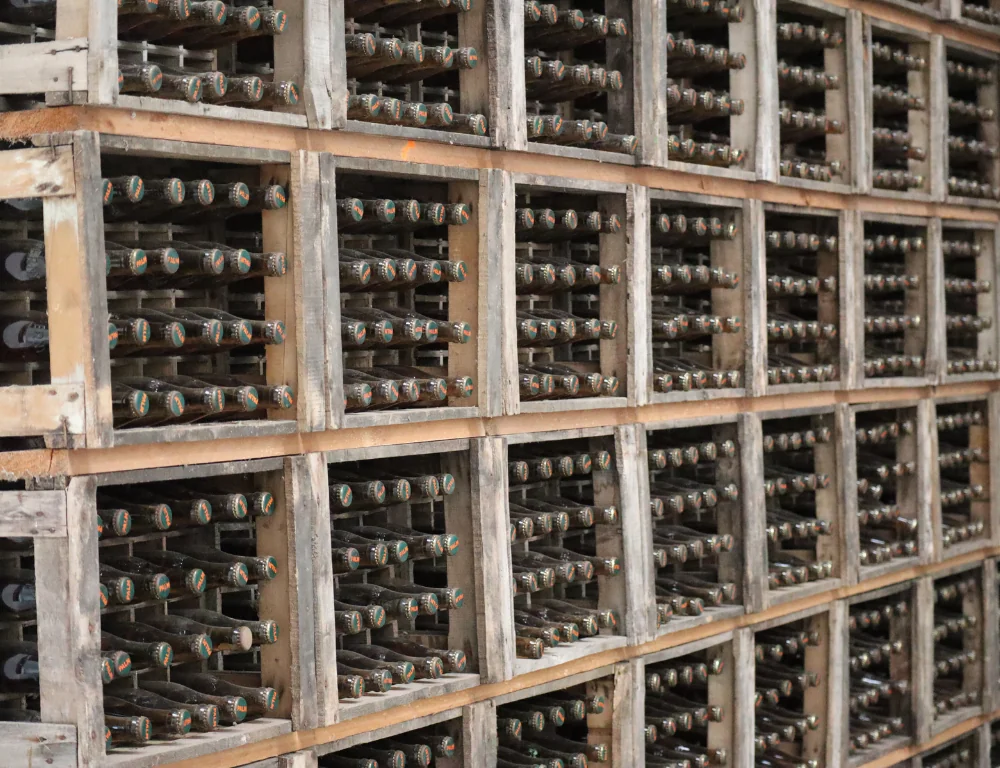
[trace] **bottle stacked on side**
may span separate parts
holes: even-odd
[[[420,459],[330,467],[329,497],[331,508],[335,625],[338,637],[338,687],[342,699],[355,699],[421,680],[437,680],[449,674],[466,672],[468,664],[464,651],[450,647],[448,616],[465,605],[465,592],[462,586],[449,586],[448,558],[458,555],[462,542],[444,529],[444,505],[457,486],[453,475],[441,471],[438,457],[427,457],[426,463]]]
[[[917,451],[915,421],[910,412],[900,415],[896,411],[884,412],[858,412],[856,426],[857,461],[856,468],[858,504],[859,556],[861,566],[876,565],[900,558],[914,556],[918,553],[917,544],[918,522],[916,515],[917,488],[915,456]]]
[[[729,424],[714,429],[672,430],[648,433],[649,480],[653,523],[653,556],[657,571],[655,580],[658,625],[666,624],[673,617],[700,616],[707,611],[737,602],[738,555],[733,553],[734,539],[729,527],[740,513],[739,468],[735,425]]]
[[[256,518],[274,514],[276,502],[270,492],[254,490],[244,476],[99,488],[97,498],[102,613],[101,628],[102,659],[114,672],[114,680],[106,680],[103,705],[114,746],[137,746],[151,739],[169,739],[238,724],[249,719],[278,716],[279,694],[273,687],[246,684],[248,677],[259,681],[268,674],[261,664],[261,647],[278,642],[281,626],[259,612],[259,593],[281,570],[276,557],[258,551],[254,534]],[[230,672],[239,672],[240,684],[231,681]],[[162,679],[168,671],[170,683]]]
[[[449,229],[470,223],[472,208],[465,203],[447,204],[406,199],[344,197],[338,200],[339,262],[341,297],[341,335],[344,354],[344,405],[349,412],[403,408],[440,407],[472,398],[475,385],[471,375],[448,376],[448,345],[469,343],[474,331],[470,322],[452,317],[448,305],[449,284],[466,280],[467,264],[447,251]],[[361,183],[352,176],[340,188]]]
[[[777,27],[777,75],[779,94],[779,124],[781,148],[779,174],[784,177],[830,182],[845,174],[844,152],[831,150],[846,144],[846,138],[838,142],[832,139],[845,134],[846,128],[842,120],[826,116],[846,89],[845,36],[832,20],[821,26],[804,21],[794,20],[786,13]]]
[[[681,210],[674,206],[658,205],[653,209],[651,227],[652,237],[651,260],[653,390],[660,393],[681,392],[704,389],[728,389],[743,387],[742,304],[739,274],[718,264],[740,263],[739,248],[742,233],[732,213],[713,209]]]
[[[267,383],[264,348],[284,343],[287,328],[281,318],[266,318],[260,278],[285,276],[289,264],[284,253],[262,253],[258,242],[239,242],[259,237],[261,211],[280,211],[288,200],[283,186],[270,184],[252,188],[244,182],[215,183],[205,178],[188,181],[175,177],[153,179],[130,175],[103,179],[106,240],[105,265],[109,307],[108,336],[112,359],[112,401],[116,426],[129,427],[211,420],[239,420],[264,416],[268,410],[291,408],[295,397],[289,385]],[[6,311],[0,317],[4,329],[2,357],[35,368],[48,362],[49,328],[45,310]],[[46,249],[41,239],[4,239],[0,241],[0,291],[12,293],[45,291]],[[41,209],[30,201],[0,202],[0,218],[24,221],[29,232],[40,226]],[[234,230],[218,234],[236,216]],[[215,291],[221,286],[227,287],[222,300]],[[214,372],[203,373],[210,358]]]
[[[935,580],[934,585],[934,658],[924,663],[933,663],[933,683],[934,717],[940,718],[963,708],[980,706],[983,682],[982,646],[982,594],[979,580],[975,575],[964,574]]]
[[[508,507],[511,527],[516,655],[523,658],[538,659],[550,648],[622,631],[621,608],[599,590],[599,577],[619,577],[624,566],[621,546],[608,542],[621,527],[617,500],[603,488],[613,484],[614,470],[609,451],[590,450],[585,440],[511,447],[508,465],[509,496]]]
[[[944,276],[945,308],[945,328],[947,348],[947,375],[958,375],[968,373],[995,373],[1000,369],[997,358],[994,302],[995,298],[992,274],[994,255],[991,231],[949,229],[944,229],[941,247]]]
[[[824,725],[817,715],[808,711],[809,690],[822,684],[819,673],[811,669],[809,649],[821,647],[819,632],[802,629],[793,624],[757,633],[755,649],[756,669],[755,726],[754,743],[756,768],[814,768],[810,761],[797,759],[791,756],[800,753],[806,741],[816,742]]]
[[[119,93],[198,103],[267,109],[297,106],[302,98],[298,83],[274,78],[274,38],[282,34],[292,21],[284,11],[270,5],[228,4],[215,0],[203,3],[186,0],[162,4],[149,0],[129,0],[117,5],[119,61],[117,84]],[[12,34],[45,36],[41,26],[50,38],[56,27],[56,0],[42,0],[25,4],[4,3],[0,8],[0,22],[26,26]],[[216,69],[219,50],[233,53],[231,64],[222,71]],[[137,44],[150,43],[156,47],[140,53]]]
[[[959,740],[920,758],[923,768],[961,768],[978,764],[978,749],[976,736],[972,735]],[[996,762],[994,757],[994,766]]]
[[[571,688],[502,705],[497,708],[497,727],[499,743],[497,750],[497,768],[523,768],[527,766],[586,766],[589,762],[606,763],[611,759],[611,745],[596,740],[595,735],[588,734],[587,715],[599,715],[605,712],[609,702],[591,683]]]
[[[768,386],[835,381],[838,377],[839,342],[838,337],[838,241],[836,219],[792,217],[767,214],[765,239],[768,298],[767,302]]]
[[[863,371],[866,378],[894,376],[921,376],[924,370],[924,354],[926,343],[926,330],[923,320],[926,307],[924,272],[926,268],[926,240],[922,229],[907,228],[865,221],[865,238],[863,242],[865,310],[863,321],[865,343]]]
[[[461,746],[457,735],[460,731],[457,722],[447,723],[400,733],[388,738],[354,746],[319,758],[319,765],[324,768],[437,768],[460,758]]]
[[[949,49],[947,62],[948,112],[948,150],[947,154],[948,192],[952,196],[1000,200],[1000,179],[998,175],[998,147],[995,141],[997,75],[995,66],[979,61],[974,62],[955,58],[955,51]]]
[[[344,10],[347,21],[345,34],[348,87],[347,106],[349,119],[373,123],[441,130],[484,137],[489,132],[486,116],[462,109],[462,73],[477,69],[480,63],[480,53],[476,48],[462,44],[462,17],[483,0],[460,0],[437,2],[432,5],[414,0],[395,2],[364,0],[347,0]]]
[[[906,735],[910,730],[910,690],[911,626],[909,605],[905,598],[897,596],[881,601],[863,603],[852,608],[849,618],[849,667],[850,671],[849,708],[849,735],[851,752],[856,753],[875,748],[893,737]]]
[[[833,575],[832,549],[835,545],[827,543],[832,530],[837,503],[835,476],[835,457],[831,416],[818,416],[812,418],[772,420],[764,422],[763,451],[765,505],[766,509],[766,538],[768,542],[768,585],[770,589],[779,589],[829,578]]]
[[[872,130],[873,168],[872,183],[875,188],[905,192],[914,189],[920,190],[926,188],[927,149],[920,126],[926,119],[927,104],[924,95],[929,87],[926,58],[921,55],[911,54],[908,43],[892,37],[878,34],[873,29],[873,39],[870,48],[874,82],[872,90]],[[915,140],[913,130],[920,131],[921,139]]]
[[[726,707],[715,700],[714,679],[724,673],[724,660],[705,653],[684,656],[667,662],[646,665],[645,674],[645,709],[646,765],[650,768],[675,768],[680,765],[701,766],[726,766],[729,762],[729,750],[719,746],[715,731],[723,732],[728,725]]]
[[[961,15],[965,18],[983,24],[994,26],[1000,25],[1000,12],[992,8],[987,4],[983,4],[968,2],[961,2],[960,7]]]
[[[528,0],[524,5],[524,62],[527,93],[527,134],[529,141],[589,148],[634,155],[638,143],[634,135],[617,131],[619,127],[630,124],[629,116],[617,114],[626,77],[632,74],[609,68],[605,63],[611,59],[613,51],[630,50],[630,33],[628,20],[585,10],[560,8],[555,5]],[[575,63],[565,64],[571,58]]]
[[[984,404],[958,404],[953,406],[938,405],[937,416],[939,491],[942,530],[941,535],[942,545],[946,548],[961,542],[988,536],[987,525],[990,493],[989,474],[989,427]]]
[[[666,41],[669,78],[666,82],[668,133],[667,155],[670,160],[722,167],[743,166],[748,148],[741,145],[734,129],[744,118],[744,100],[731,95],[736,81],[747,65],[746,54],[730,48],[732,25],[743,21],[743,7],[723,1],[702,4],[686,0],[670,0]]]
[[[519,367],[519,388],[521,400],[560,399],[624,395],[618,375],[602,375],[601,342],[619,338],[619,329],[617,321],[603,319],[600,297],[602,285],[617,285],[623,280],[623,266],[600,266],[601,235],[621,235],[623,223],[618,215],[594,210],[541,208],[536,195],[519,195],[515,213],[517,239],[515,260],[517,297],[516,327]],[[593,205],[593,199],[579,198],[580,203]]]

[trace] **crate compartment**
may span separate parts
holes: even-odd
[[[329,82],[332,73],[319,71],[330,56],[311,58],[311,45],[329,47],[329,29],[313,30],[311,38],[303,36],[303,28],[313,20],[330,15],[327,3],[238,5],[218,3],[193,8],[189,2],[175,7],[135,4],[108,8],[106,14],[94,9],[102,0],[62,0],[30,7],[10,7],[0,14],[0,46],[21,45],[25,62],[39,62],[0,87],[0,111],[32,109],[41,106],[80,103],[79,93],[98,95],[97,102],[125,108],[329,128],[333,117]],[[46,57],[78,70],[77,76],[46,77]],[[86,21],[91,13],[104,21],[91,27]],[[92,66],[100,56],[100,69]]]
[[[477,317],[462,301],[475,287],[466,277],[477,266],[478,185],[439,177],[425,177],[352,171],[348,160],[337,172],[340,309],[343,391],[347,424],[357,420],[390,420],[394,417],[381,411],[409,411],[424,419],[431,409],[472,408],[477,403],[476,356]]]
[[[936,153],[930,138],[930,109],[931,51],[929,39],[903,30],[898,26],[881,24],[876,20],[865,18],[866,40],[870,57],[869,91],[866,95],[871,133],[871,182],[874,189],[900,194],[932,194],[931,156]]]
[[[742,505],[741,461],[737,425],[734,421],[699,427],[647,431],[647,445],[653,553],[658,632],[663,634],[742,613],[743,593],[740,524]]]
[[[365,759],[377,765],[392,766],[427,766],[431,768],[448,768],[465,765],[463,755],[467,750],[463,737],[464,721],[459,712],[446,712],[429,718],[430,722],[416,728],[410,723],[384,727],[316,747],[316,752],[319,756],[318,765],[322,768],[336,768],[345,766],[366,765]]]
[[[848,186],[856,182],[851,165],[851,112],[848,56],[850,45],[846,12],[832,6],[813,4],[806,5],[782,1],[777,6],[777,46],[775,67],[778,87],[779,177],[784,180],[806,181],[829,185]]]
[[[998,372],[996,274],[996,231],[989,227],[984,228],[952,226],[949,221],[942,231],[941,256],[943,278],[944,330],[946,346],[946,375],[950,377],[971,374],[991,376]]]
[[[653,400],[661,400],[665,394],[680,397],[738,396],[744,389],[746,362],[744,328],[746,316],[745,293],[741,287],[748,251],[745,233],[745,210],[740,204],[713,204],[654,198],[651,209],[651,341]]]
[[[932,731],[939,732],[982,711],[984,679],[983,652],[983,597],[981,576],[977,569],[972,569],[931,581],[933,608],[932,642],[933,654],[923,662],[930,665],[933,682]]]
[[[865,218],[861,247],[862,262],[857,293],[864,296],[864,305],[858,325],[863,337],[863,358],[859,370],[863,381],[906,378],[922,379],[927,371],[928,328],[930,324],[927,287],[930,274],[927,264],[928,232],[926,224],[917,220],[885,221]]]
[[[943,747],[928,752],[918,758],[921,768],[945,768],[952,765],[976,765],[982,762],[979,751],[987,746],[981,742],[980,733],[974,732],[969,735],[955,740]]]
[[[508,446],[507,467],[509,492],[507,506],[510,526],[514,613],[515,671],[555,663],[624,644],[628,619],[625,598],[625,549],[622,538],[621,498],[614,440],[611,435],[584,439],[516,443]]]
[[[667,78],[666,82],[667,158],[692,170],[702,166],[753,173],[756,161],[755,135],[758,112],[755,100],[747,98],[756,88],[757,76],[755,69],[757,51],[753,36],[757,22],[752,4],[718,3],[705,12],[703,8],[674,3],[668,8],[666,31]]]
[[[355,717],[478,684],[475,632],[475,582],[472,568],[473,542],[457,533],[459,515],[468,514],[470,483],[467,460],[461,452],[426,451],[415,454],[399,453],[371,459],[328,463],[326,483],[329,495],[340,720]]]
[[[483,104],[476,104],[473,83],[485,76],[486,41],[476,28],[484,12],[477,4],[466,1],[430,8],[400,7],[378,7],[362,1],[344,3],[346,63],[348,98],[347,116],[354,128],[394,126],[435,130],[481,138],[485,144],[491,128]]]
[[[530,1],[524,4],[524,57],[527,140],[530,147],[549,145],[597,150],[631,157],[637,150],[632,102],[633,74],[632,64],[634,31],[632,3],[615,0],[583,0],[571,8]]]
[[[276,459],[250,462],[238,468],[221,464],[192,471],[161,470],[102,476],[89,512],[99,529],[98,576],[103,589],[100,625],[102,654],[111,661],[131,658],[131,671],[121,672],[104,689],[103,713],[126,717],[142,714],[136,706],[188,711],[189,723],[179,728],[153,722],[151,740],[113,740],[103,764],[145,768],[167,760],[188,758],[271,737],[314,724],[306,713],[316,706],[303,701],[298,681],[288,677],[303,657],[295,636],[308,627],[288,601],[295,587],[294,564],[283,530],[295,506],[304,514],[304,502],[284,492],[285,479],[298,471],[291,463]],[[221,698],[199,702],[215,706],[215,712],[199,704],[177,685]],[[241,688],[221,688],[214,680]]]
[[[765,536],[767,543],[767,587],[771,596],[833,586],[842,574],[838,547],[840,520],[838,456],[833,412],[819,412],[814,414],[787,418],[766,418],[763,422],[763,491]],[[829,580],[827,586],[815,583]]]
[[[831,650],[830,617],[825,611],[754,632],[755,682],[757,699],[761,702],[756,711],[753,739],[755,753],[759,756],[780,762],[814,759],[825,765],[827,732],[836,726],[829,701],[829,675],[837,671],[831,668],[829,657]]]
[[[518,386],[521,411],[552,409],[551,400],[572,400],[582,408],[601,399],[606,406],[627,395],[627,322],[622,287],[626,286],[625,261],[627,234],[623,194],[595,194],[518,184],[516,188],[516,211],[515,281],[517,293],[515,326],[518,364]]]
[[[937,455],[937,474],[936,535],[941,551],[945,557],[951,557],[970,546],[977,547],[990,540],[994,533],[991,529],[990,423],[988,405],[984,400],[979,402],[938,403],[936,410]]]
[[[791,384],[832,385],[841,379],[841,316],[840,299],[843,235],[840,219],[836,216],[795,214],[785,208],[778,210],[765,210],[765,251],[764,266],[768,289],[766,315],[767,389]]]
[[[906,563],[922,555],[920,543],[929,541],[929,532],[922,529],[926,522],[923,510],[927,502],[923,489],[920,437],[921,433],[918,407],[902,407],[891,410],[854,409],[854,478],[846,483],[848,490],[853,490],[856,504],[848,507],[847,514],[855,513],[858,530],[858,560],[861,580]]]
[[[998,106],[997,61],[995,55],[962,46],[945,45],[948,110],[946,179],[947,177],[946,201],[974,204],[978,202],[995,205],[1000,199],[1000,125],[997,112]]]
[[[848,749],[852,765],[861,765],[910,743],[914,729],[912,676],[915,617],[912,610],[910,589],[903,587],[878,598],[851,602],[848,619],[848,665],[849,687],[846,693],[848,716]]]

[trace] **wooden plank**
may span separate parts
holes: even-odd
[[[920,563],[928,563],[934,561],[938,552],[934,526],[934,511],[937,507],[936,490],[938,486],[938,471],[936,440],[932,440],[932,431],[936,436],[936,420],[934,404],[929,401],[917,402],[916,411],[917,416],[915,434],[917,470],[916,511],[918,523],[917,536]]]
[[[998,561],[994,559],[986,559],[983,564],[982,586],[983,590],[983,611],[985,630],[984,634],[983,657],[984,681],[983,690],[984,710],[989,711],[996,709],[1000,700],[1000,639],[996,631],[996,622],[991,618],[1000,615],[1000,578],[998,578]]]
[[[638,293],[645,285],[634,283],[636,258],[648,260],[648,251],[637,251],[633,248],[635,227],[649,223],[641,215],[637,217],[633,202],[622,195],[607,194],[597,196],[597,205],[602,217],[617,215],[624,225],[618,234],[599,234],[599,262],[602,269],[616,267],[623,277],[617,285],[602,284],[599,288],[600,320],[616,322],[618,329],[616,339],[601,338],[599,342],[600,373],[605,376],[616,376],[625,386],[625,392],[631,403],[636,401],[635,387],[639,385],[634,376],[634,362],[637,339],[633,336],[631,325],[634,302],[643,300],[644,294]]]
[[[44,198],[43,208],[47,262],[47,305],[50,339],[49,352],[52,384],[82,385],[84,393],[86,442],[89,447],[103,447],[111,444],[112,413],[109,351],[107,321],[107,294],[104,270],[104,238],[100,161],[97,134],[82,132],[74,135],[73,150],[76,180],[74,197]]]
[[[768,558],[766,534],[763,455],[763,432],[760,418],[749,413],[739,417],[738,424],[742,484],[741,488],[744,518],[743,555],[744,568],[742,593],[745,609],[751,613],[763,610],[767,603],[768,595]]]
[[[761,256],[766,251],[765,240],[766,227],[763,205],[758,201],[746,201],[743,217],[744,239],[744,269],[742,278],[745,282],[747,294],[744,300],[746,308],[746,322],[744,326],[745,352],[745,388],[748,396],[757,397],[764,395],[767,390],[767,317],[766,260]]]
[[[474,4],[471,12],[459,14],[459,40],[475,40],[487,64],[469,72],[462,71],[460,82],[462,109],[487,115],[489,124],[489,134],[492,146],[507,149],[526,149],[527,139],[524,63],[524,19],[522,6],[502,0],[485,0]]]
[[[987,472],[986,483],[989,488],[988,515],[988,527],[987,534],[990,542],[995,545],[1000,543],[1000,452],[993,447],[993,439],[1000,435],[1000,397],[996,394],[990,394],[987,399],[987,410],[988,426],[987,443],[991,447],[987,448],[989,461],[986,468]],[[978,481],[973,477],[973,483]]]
[[[473,527],[474,560],[477,565],[475,573],[475,589],[478,600],[477,627],[483,628],[478,637],[479,672],[484,683],[500,682],[512,678],[515,655],[514,642],[513,591],[510,575],[512,570],[509,536],[507,462],[507,449],[502,438],[473,439],[470,450],[472,501],[470,511]]]
[[[941,220],[931,219],[927,229],[927,259],[925,267],[925,284],[924,293],[926,305],[926,329],[925,376],[932,382],[940,382],[946,380],[947,342],[945,324],[945,304],[943,259],[939,257],[943,233]]]
[[[330,130],[333,126],[333,106],[335,99],[346,101],[346,79],[334,79],[333,61],[343,62],[346,58],[343,24],[334,27],[330,0],[278,0],[273,6],[287,14],[288,24],[283,33],[274,38],[274,80],[292,80],[301,88],[300,103],[294,107],[277,110],[305,114],[310,128]]]
[[[864,106],[868,90],[864,67],[866,50],[863,41],[863,19],[860,11],[849,10],[845,20],[845,60],[846,80],[841,91],[830,91],[827,95],[839,94],[846,106],[849,117],[848,132],[849,144],[847,148],[847,177],[858,193],[867,194],[872,190],[867,178],[871,162],[867,150],[871,133],[865,117]],[[831,114],[831,118],[837,117]]]
[[[654,592],[655,566],[652,557],[652,528],[650,518],[650,498],[646,430],[640,427],[626,426],[615,430],[615,465],[618,473],[622,535],[622,543],[625,554],[624,574],[610,582],[621,582],[624,590],[626,633],[630,644],[637,644],[655,638],[657,628],[655,600],[650,599]]]
[[[86,0],[69,0],[56,7],[55,31],[57,40],[86,41],[86,58],[80,70],[82,83],[77,85],[75,72],[72,77],[74,81],[72,87],[58,89],[65,92],[70,98],[70,103],[77,102],[73,92],[81,91],[86,94],[85,101],[91,104],[113,104],[117,94],[118,51],[117,46],[117,14],[111,4]],[[44,89],[50,92],[55,89]]]
[[[98,765],[104,756],[102,685],[99,672],[100,629],[97,535],[94,523],[96,483],[92,478],[74,478],[69,481],[65,494],[66,523],[71,535],[61,538],[40,538],[35,541],[37,612],[38,649],[41,672],[40,687],[41,717],[44,722],[70,724],[77,729],[77,757],[80,765]]]
[[[11,149],[0,152],[0,200],[14,198],[42,198],[73,195],[75,191],[75,175],[72,146],[56,146],[48,148],[33,148]],[[3,52],[7,49],[19,46],[0,46],[0,67],[3,67]]]
[[[859,579],[860,557],[860,531],[857,517],[858,507],[857,476],[857,446],[855,438],[856,422],[854,412],[849,406],[839,405],[835,412],[834,439],[836,446],[839,469],[839,490],[842,515],[841,533],[843,537],[843,557],[841,574],[847,584],[856,584]]]
[[[755,730],[755,645],[753,632],[749,629],[740,629],[733,633],[732,644],[733,665],[736,671],[733,681],[733,698],[729,719],[732,725],[732,733],[733,749],[731,763],[732,768],[753,768],[755,761],[753,739]]]
[[[651,265],[650,261],[651,213],[649,190],[644,186],[630,185],[627,192],[626,205],[628,213],[627,225],[628,239],[628,270],[622,280],[628,283],[627,304],[628,325],[627,330],[628,379],[627,390],[630,404],[643,405],[648,403],[652,391],[651,322]]]
[[[462,713],[462,765],[466,767],[496,768],[498,741],[496,705],[494,701],[488,700],[464,707]]]
[[[743,98],[748,112],[752,103],[758,113],[754,124],[756,135],[753,147],[753,168],[759,181],[776,182],[778,178],[780,144],[778,83],[772,63],[777,49],[777,21],[776,4],[765,0],[752,0],[752,7],[747,15],[752,19],[753,38],[739,41],[745,46],[739,50],[747,55],[747,67],[742,75],[738,74],[731,82],[742,85],[741,79],[755,78],[745,94],[756,94],[756,102],[748,97]],[[749,128],[741,133],[749,132]]]
[[[46,491],[38,490],[29,491],[0,491],[0,537],[22,537],[51,538],[66,537],[67,531],[66,492],[61,490]]]
[[[0,412],[6,415],[0,425],[0,436],[17,437],[35,435],[50,435],[53,442],[65,447],[68,443],[68,435],[81,435],[85,433],[84,390],[82,383],[68,383],[55,385],[11,386],[0,387]]]
[[[631,99],[632,131],[638,140],[638,162],[642,165],[664,167],[667,160],[667,146],[664,140],[667,122],[666,90],[664,86],[667,68],[666,45],[667,15],[666,0],[634,0],[631,4],[632,12],[631,41],[621,44],[622,49],[631,46],[628,55],[632,65],[632,91],[624,96]],[[622,69],[618,62],[625,59],[625,52],[618,54],[611,39],[609,45],[615,64],[613,68]]]
[[[52,41],[20,44],[0,45],[0,69],[5,73],[0,83],[0,94],[33,94],[59,91],[66,93],[75,90],[86,90],[88,86],[88,40],[84,36]]]
[[[613,768],[631,768],[642,764],[645,753],[644,729],[645,723],[645,692],[644,665],[639,659],[615,665],[614,675],[611,681],[611,727],[610,740],[612,753],[610,764]]]
[[[467,268],[466,278],[462,283],[449,283],[447,297],[449,319],[453,321],[475,321],[472,337],[467,343],[449,345],[447,362],[449,379],[472,374],[475,386],[472,398],[460,399],[452,398],[451,404],[458,406],[478,406],[483,400],[482,387],[492,388],[493,384],[486,384],[490,373],[480,363],[488,365],[486,358],[489,347],[487,337],[494,329],[489,323],[482,325],[487,309],[480,305],[480,298],[490,295],[481,293],[484,280],[488,281],[491,276],[482,273],[480,255],[489,244],[490,235],[487,230],[490,224],[490,193],[495,191],[495,185],[474,180],[450,182],[448,186],[448,201],[453,204],[462,203],[468,205],[473,213],[468,223],[462,226],[449,226],[447,238],[449,258],[464,261]]]
[[[344,413],[342,341],[340,327],[340,297],[337,226],[336,217],[333,212],[336,207],[336,159],[328,153],[322,153],[319,158],[320,168],[320,215],[322,255],[323,347],[325,351],[324,376],[324,389],[326,394],[324,400],[326,429],[337,429],[343,426]]]
[[[916,584],[916,592],[913,619],[914,634],[913,653],[913,687],[914,727],[913,733],[916,742],[924,742],[929,738],[934,717],[933,696],[933,674],[934,646],[933,642],[934,608],[933,581],[929,578],[921,578]]]
[[[318,761],[315,753],[307,750],[281,756],[277,760],[277,764],[276,768],[316,768]]]
[[[848,635],[848,606],[846,601],[838,601],[832,604],[827,618],[830,646],[823,650],[826,654],[826,668],[824,676],[827,680],[826,687],[826,756],[825,765],[845,765],[848,760],[848,744],[849,732],[848,717],[839,717],[843,704],[850,694],[849,665],[849,643],[839,641]],[[814,711],[807,704],[805,711],[810,712]]]
[[[0,724],[0,747],[2,751],[5,768],[34,768],[39,765],[48,768],[77,768],[76,728],[74,726],[43,723],[30,724],[10,722]]]

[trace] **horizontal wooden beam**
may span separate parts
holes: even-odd
[[[0,752],[3,756],[3,765],[7,768],[36,768],[41,765],[47,768],[77,768],[77,743],[76,726],[44,723],[27,723],[7,722],[0,724]]]
[[[46,42],[6,45],[0,45],[0,72],[4,72],[0,84],[0,94],[24,94],[79,91],[86,90],[88,81],[88,40],[84,38],[69,38]]]
[[[204,143],[205,136],[211,136],[215,145],[291,151],[302,149],[331,153],[335,156],[416,163],[481,170],[496,169],[532,175],[539,169],[540,158],[536,153],[494,150],[346,131],[319,131],[276,125],[255,124],[176,115],[165,121],[159,115],[113,108],[86,106],[0,114],[0,138],[21,139],[40,133],[87,129],[113,135]],[[662,190],[836,210],[857,210],[875,214],[891,214],[989,222],[1000,221],[999,210],[918,201],[845,194],[684,172],[546,155],[543,163],[548,177],[617,185],[636,184]]]
[[[0,152],[0,199],[23,198],[35,198],[72,195],[75,191],[73,156],[72,147],[64,146],[57,147],[17,149]],[[0,72],[4,66],[2,55],[0,55]],[[0,53],[5,49],[0,45]]]
[[[605,667],[711,637],[726,635],[739,628],[772,625],[776,621],[807,611],[815,612],[827,604],[895,584],[926,576],[932,576],[961,564],[972,564],[1000,554],[1000,548],[988,548],[942,563],[910,567],[877,579],[829,590],[759,612],[726,619],[671,633],[639,645],[612,649],[516,677],[504,682],[481,685],[453,693],[420,700],[409,705],[355,718],[333,725],[306,731],[300,731],[212,755],[212,768],[234,768],[289,752],[306,749],[364,733],[533,688]],[[169,768],[204,768],[204,761],[187,760],[169,764]],[[937,745],[941,733],[930,746]]]
[[[1000,717],[1000,709],[966,720],[951,727],[924,742],[900,748],[862,765],[857,768],[892,768],[920,754],[945,744],[972,732],[984,724],[988,723]]]
[[[0,537],[65,537],[67,533],[67,503],[65,491],[0,491]]]
[[[0,436],[46,435],[60,433],[81,435],[85,430],[83,386],[76,384],[53,384],[49,385],[15,386],[0,387],[0,412],[5,416],[0,422]],[[0,169],[0,184],[2,184],[2,169]]]

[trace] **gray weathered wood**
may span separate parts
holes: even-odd
[[[335,210],[336,192],[336,162],[333,156],[322,152],[319,157],[320,226],[319,245],[321,249],[317,255],[322,265],[322,276],[323,346],[325,354],[323,381],[325,397],[324,401],[326,429],[343,427],[344,407],[342,365],[342,341],[340,327],[340,296],[337,229]]]
[[[117,44],[117,15],[112,4],[87,0],[69,0],[56,7],[55,34],[57,40],[73,39],[86,50],[85,77],[85,85],[79,86],[69,83],[67,88],[61,89],[72,103],[86,102],[92,104],[113,104],[118,92],[117,85],[118,51]],[[75,66],[72,62],[67,66]]]
[[[917,580],[914,612],[913,675],[914,736],[917,743],[925,741],[930,737],[932,723],[934,718],[933,701],[933,673],[934,647],[932,634],[934,623],[934,600],[932,579],[926,577]]]
[[[855,420],[854,413],[847,405],[838,405],[835,411],[835,421],[834,438],[837,449],[840,481],[838,491],[843,512],[842,523],[840,527],[843,537],[843,565],[842,576],[847,584],[856,584],[859,578],[860,534],[857,516],[858,506],[857,477],[857,447],[855,439]]]
[[[654,638],[656,629],[655,602],[652,598],[653,588],[652,534],[649,510],[649,492],[645,432],[641,426],[631,425],[615,429],[615,464],[619,485],[622,545],[624,553],[624,573],[617,578],[609,581],[608,586],[619,583],[615,588],[623,589],[625,632],[630,644],[638,644]]]
[[[67,533],[67,503],[66,492],[61,490],[47,491],[34,490],[30,491],[0,491],[0,536],[8,537],[65,537]]]
[[[743,575],[743,598],[747,613],[764,610],[768,595],[767,575],[768,571],[768,559],[765,529],[766,525],[763,464],[763,437],[762,422],[757,415],[747,413],[739,417],[738,428],[741,462],[742,493],[744,517],[743,560],[745,565]]]
[[[746,233],[744,250],[745,270],[743,277],[746,287],[746,321],[744,329],[746,361],[746,391],[749,396],[763,396],[767,389],[767,342],[766,331],[767,323],[765,239],[765,225],[763,204],[759,201],[751,200],[745,204],[743,226]]]
[[[644,665],[639,659],[615,665],[611,706],[611,749],[612,753],[611,766],[615,768],[631,768],[642,764],[645,752],[644,727],[645,700]]]
[[[496,768],[498,740],[496,705],[495,701],[487,700],[464,707],[462,713],[462,736],[461,741],[463,766],[475,766],[485,768]]]
[[[474,3],[472,12],[459,14],[460,39],[465,39],[464,33],[480,37],[486,44],[479,50],[486,51],[484,72],[476,75],[465,75],[461,84],[463,106],[469,100],[469,109],[488,115],[492,145],[504,149],[524,150],[527,145],[524,57],[524,18],[522,5],[504,0],[487,0],[481,3]]]
[[[649,395],[652,389],[651,352],[650,348],[651,332],[651,314],[650,215],[650,200],[648,187],[636,185],[629,185],[627,196],[628,217],[626,230],[630,235],[628,245],[628,269],[624,281],[628,283],[627,308],[628,321],[627,334],[628,375],[627,390],[630,404],[643,405],[649,402]]]
[[[633,106],[634,114],[634,133],[638,140],[638,160],[643,165],[664,167],[667,160],[666,130],[667,124],[666,89],[665,85],[667,66],[665,37],[667,26],[666,0],[635,0],[632,4],[632,55],[634,70]]]
[[[35,541],[37,612],[38,647],[40,668],[41,717],[44,722],[74,725],[77,730],[77,758],[81,766],[100,765],[104,755],[104,738],[102,688],[99,669],[100,655],[100,617],[97,534],[94,523],[96,483],[91,477],[71,478],[65,491],[67,525],[72,534],[64,538],[40,538]]]
[[[5,768],[35,768],[40,765],[49,768],[78,768],[75,726],[40,723],[32,723],[7,722],[0,724],[0,752]]]
[[[753,768],[755,763],[753,741],[755,729],[755,646],[753,629],[741,628],[733,632],[732,651],[736,671],[733,682],[733,699],[730,719],[732,730],[733,750],[731,768]]]
[[[776,4],[765,0],[753,0],[750,15],[753,20],[754,46],[747,45],[740,51],[746,54],[749,70],[752,60],[756,88],[748,93],[756,95],[756,141],[754,147],[754,169],[759,180],[774,182],[778,180],[778,172],[780,145],[780,135],[778,115],[779,96],[774,57],[777,51]]]

